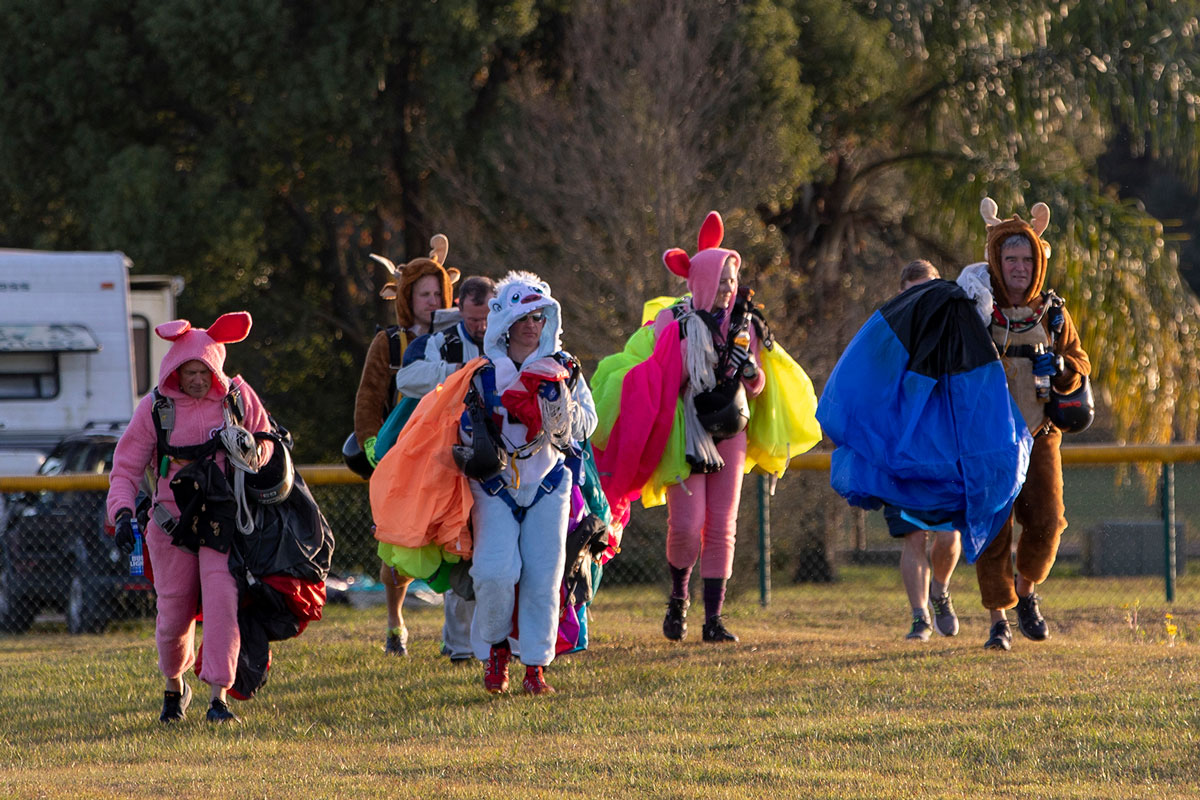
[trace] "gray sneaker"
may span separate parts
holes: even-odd
[[[904,637],[908,640],[914,640],[924,642],[929,641],[932,630],[930,623],[925,617],[919,616],[913,616],[911,631]]]
[[[930,596],[930,603],[936,628],[940,635],[949,637],[957,635],[959,631],[959,622],[952,604],[950,593],[947,591],[940,596]]]

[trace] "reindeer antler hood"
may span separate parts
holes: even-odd
[[[371,258],[384,266],[393,277],[380,291],[380,296],[385,299],[394,299],[398,324],[405,329],[411,327],[415,322],[412,311],[412,295],[415,282],[428,274],[438,278],[441,284],[443,308],[450,308],[453,300],[452,285],[459,280],[460,270],[444,266],[449,247],[448,238],[442,234],[436,234],[430,239],[431,251],[429,257],[419,257],[399,266],[383,256],[371,253]]]
[[[1045,282],[1050,246],[1040,237],[1049,224],[1050,209],[1044,202],[1038,202],[1031,209],[1032,222],[1028,223],[1016,215],[1002,221],[997,217],[998,206],[990,197],[985,197],[979,209],[987,228],[986,257],[994,295],[999,307],[1026,306],[1040,294]],[[1022,297],[1008,297],[1001,265],[1001,249],[1005,239],[1014,234],[1024,235],[1030,242],[1034,259],[1034,270],[1028,287]]]

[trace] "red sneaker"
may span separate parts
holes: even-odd
[[[537,695],[550,694],[555,693],[555,689],[546,683],[543,672],[543,666],[526,666],[526,674],[522,684],[525,692],[530,694]]]
[[[506,692],[509,687],[508,665],[511,655],[511,650],[506,646],[501,647],[493,645],[491,648],[489,658],[485,664],[483,681],[485,689],[490,693],[497,694]]]

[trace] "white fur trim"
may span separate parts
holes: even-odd
[[[956,281],[966,294],[974,300],[978,312],[985,323],[990,322],[994,301],[989,271],[987,262],[977,262],[964,267]]]

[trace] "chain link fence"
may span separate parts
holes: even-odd
[[[1180,463],[1173,465],[1176,526],[1176,575],[1168,575],[1159,464],[1143,473],[1126,464],[1068,465],[1065,469],[1065,499],[1069,524],[1049,580],[1039,589],[1047,606],[1070,614],[1119,618],[1131,609],[1167,607],[1180,612],[1200,610],[1200,514],[1200,463]],[[145,579],[129,577],[126,559],[115,547],[104,518],[104,475],[0,479],[0,633],[19,634],[35,625],[64,626],[73,633],[100,632],[113,622],[153,615],[153,588]],[[881,514],[852,510],[828,488],[828,472],[818,467],[790,471],[768,498],[766,480],[752,474],[745,479],[739,519],[739,538],[729,596],[748,602],[768,598],[770,586],[797,581],[832,584],[829,591],[846,592],[858,580],[894,580],[898,620],[908,613],[898,569],[901,542],[888,536]],[[342,467],[302,467],[308,484],[337,536],[331,590],[370,587],[379,573],[366,484]],[[636,504],[619,553],[604,569],[603,586],[646,584],[668,587],[665,545],[666,507],[644,509]],[[961,562],[951,584],[961,611],[978,606],[973,566]],[[760,547],[768,547],[770,570],[760,570]]]

